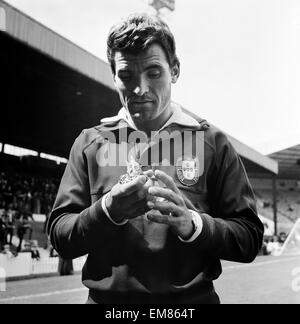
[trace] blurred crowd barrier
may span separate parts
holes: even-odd
[[[9,257],[6,255],[0,255],[0,267],[5,273],[6,279],[10,278],[31,276],[38,275],[59,273],[59,257],[53,258],[47,257],[37,260],[33,260],[30,253],[20,253],[15,257]],[[73,260],[73,268],[75,272],[81,271],[87,257],[82,257],[77,259]]]

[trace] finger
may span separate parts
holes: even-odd
[[[182,205],[183,203],[184,202],[182,197],[170,189],[166,188],[156,187],[150,187],[148,191],[150,195],[158,197],[166,198],[165,199],[174,203],[177,205]]]
[[[154,202],[148,202],[147,204],[150,210],[151,209],[152,209],[160,211],[161,213],[166,215],[172,213],[174,217],[180,216],[182,214],[182,210],[176,205],[174,203],[168,202],[158,202],[152,203]]]
[[[171,217],[172,216],[164,215],[160,215],[149,212],[147,215],[148,220],[149,220],[156,223],[170,225],[171,222],[172,224]]]
[[[147,192],[146,198],[145,196],[146,201],[151,202],[155,203],[154,202],[158,199],[157,198],[151,195]]]
[[[119,185],[119,189],[118,194],[121,196],[128,196],[143,187],[143,185],[147,182],[148,178],[144,175],[140,175],[142,176],[139,176],[130,182],[129,183],[121,184]]]
[[[172,177],[171,177],[164,172],[160,170],[155,170],[155,172],[154,174],[157,179],[162,181],[166,186],[168,188],[177,193],[179,193],[180,192],[175,183]]]
[[[135,199],[141,200],[145,199],[148,195],[148,189],[146,188],[143,188],[139,189],[136,193],[136,194],[134,193],[133,195],[137,198]]]
[[[148,176],[146,177],[150,178],[154,176],[154,172],[151,168],[150,170],[148,170],[144,172],[143,172],[145,176]]]
[[[152,182],[153,174],[154,174],[153,170],[149,170],[145,172],[144,173],[144,174],[147,178],[147,180],[143,187],[142,188],[138,190],[138,195],[139,199],[143,199],[147,197],[149,195],[148,192],[148,188],[152,186],[153,186],[153,180]]]

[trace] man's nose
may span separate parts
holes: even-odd
[[[139,81],[135,87],[133,91],[137,96],[142,96],[149,91],[149,87],[148,82],[145,78],[141,77]]]

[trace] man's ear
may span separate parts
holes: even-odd
[[[180,65],[177,63],[171,68],[172,82],[173,83],[175,84],[177,81],[180,75]]]

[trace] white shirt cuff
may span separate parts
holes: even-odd
[[[180,237],[179,238],[182,242],[189,243],[190,243],[196,240],[201,233],[203,228],[203,222],[201,217],[199,213],[193,210],[189,210],[193,215],[193,219],[195,223],[196,229],[195,233],[194,233],[190,239],[186,240],[185,240]]]
[[[120,223],[115,222],[111,217],[107,209],[106,204],[106,199],[109,193],[108,193],[104,195],[102,199],[101,205],[104,212],[109,219],[113,224],[118,226],[122,226],[126,224],[127,224],[128,220],[126,220]]]

